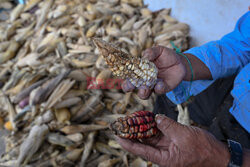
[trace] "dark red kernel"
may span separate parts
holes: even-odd
[[[158,128],[157,130],[155,119],[154,121],[155,116],[152,112],[146,111],[139,111],[132,114],[122,118],[118,118],[117,121],[114,122],[110,124],[110,127],[113,132],[117,135],[123,138],[131,139],[135,139],[148,138],[153,136],[157,134],[158,132]]]

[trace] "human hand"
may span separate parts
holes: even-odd
[[[142,142],[134,141],[128,139],[124,139],[117,137],[118,143],[126,150],[134,154],[161,166],[172,167],[190,167],[188,166],[197,167],[214,167],[218,166],[222,167],[226,167],[229,162],[230,156],[227,147],[208,132],[196,127],[182,125],[167,117],[160,115],[156,115],[157,128],[162,132],[157,136],[147,139]]]
[[[143,56],[143,57],[147,58],[155,64],[158,69],[158,75],[159,81],[155,86],[153,90],[151,90],[147,87],[140,87],[138,91],[138,96],[143,99],[145,99],[149,97],[152,92],[153,91],[158,94],[162,94],[172,90],[183,80],[186,74],[186,69],[181,57],[173,50],[162,46],[156,46],[151,48],[144,51]],[[132,91],[135,87],[127,80],[122,83],[122,88],[124,92]]]

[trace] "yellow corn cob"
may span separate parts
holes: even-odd
[[[113,45],[106,42],[100,39],[97,38],[93,39],[93,40],[95,44],[109,66],[114,75],[119,76],[125,79],[127,79],[136,87],[144,86],[153,87],[155,84],[157,79],[157,75],[158,71],[154,63],[150,62],[149,60],[137,57],[133,57],[130,55],[122,51],[118,48]]]

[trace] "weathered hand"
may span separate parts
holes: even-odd
[[[190,167],[188,166],[197,167],[214,167],[218,166],[222,167],[226,167],[229,162],[230,155],[226,146],[209,133],[199,128],[187,126],[182,125],[178,123],[171,119],[161,115],[157,115],[156,118],[157,126],[161,132],[159,135],[143,141],[144,142],[139,142],[121,138],[117,137],[117,141],[123,148],[132,153],[145,159],[153,162],[161,166],[172,167]]]
[[[174,50],[161,46],[157,46],[146,50],[143,54],[143,57],[146,57],[156,65],[158,69],[158,78],[161,80],[155,85],[154,90],[157,94],[162,94],[172,90],[173,89],[182,81],[186,74],[186,69],[184,65],[181,60],[182,60],[180,56],[176,54]],[[138,93],[139,97],[143,99],[144,99],[148,98],[152,91],[149,88],[145,87],[140,87]],[[127,80],[123,82],[122,87],[125,92],[130,91],[134,89],[133,85],[128,81]]]

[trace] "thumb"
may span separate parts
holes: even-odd
[[[162,158],[162,155],[160,149],[158,149],[152,146],[140,143],[140,142],[133,141],[128,139],[123,139],[119,137],[116,137],[116,141],[126,150],[130,152],[147,160],[155,163],[159,163]]]
[[[134,91],[132,90],[136,88],[135,87],[129,80],[125,80],[122,84],[122,90],[125,92],[129,92]]]
[[[160,46],[156,46],[151,48],[146,49],[143,53],[143,57],[149,59],[147,60],[153,61],[157,59],[162,53],[164,48]]]
[[[177,122],[172,119],[169,118],[161,114],[157,114],[155,118],[155,120],[157,124],[158,129],[165,135],[167,136],[171,136],[172,133],[176,133],[174,131],[177,129],[174,127],[178,126]]]

